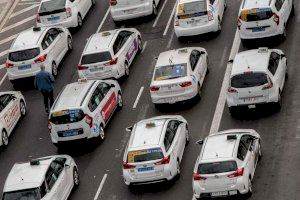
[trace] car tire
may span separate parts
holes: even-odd
[[[227,0],[224,0],[224,12],[227,8]]]
[[[55,62],[52,62],[51,69],[53,77],[55,77],[55,79],[58,75],[58,67]]]
[[[285,41],[287,36],[286,30],[286,26],[284,23],[283,32],[281,35],[282,40]]]
[[[26,108],[25,103],[22,99],[20,102],[20,110],[21,118],[23,118],[26,114]]]
[[[252,186],[251,177],[249,177],[248,180],[248,192],[246,194],[247,198],[250,198],[252,195]]]
[[[221,28],[222,29],[220,17],[218,17],[218,28],[217,32],[221,32]]]
[[[208,75],[210,71],[209,68],[209,59],[207,54],[207,66],[206,75]]]
[[[259,140],[259,145],[258,158],[258,162],[260,162],[262,158],[261,144]]]
[[[276,110],[279,111],[281,110],[282,104],[281,92],[279,89],[278,100],[275,104]]]
[[[202,95],[201,86],[199,82],[198,85],[198,89],[197,87],[198,92],[196,96],[196,99],[200,101],[202,97]]]
[[[92,4],[92,6],[95,6],[96,2],[96,0],[91,0]]]
[[[118,92],[118,110],[121,110],[123,106],[123,100],[122,96],[120,92]]]
[[[99,130],[99,136],[98,137],[100,142],[102,143],[105,139],[105,134],[104,129],[102,124],[101,123]]]
[[[125,62],[124,65],[124,74],[125,78],[128,78],[130,73],[129,67],[127,62]]]
[[[179,178],[181,170],[180,169],[180,162],[178,157],[177,160],[176,164],[177,168],[177,172],[176,173],[178,174],[176,174]]]
[[[74,186],[73,187],[75,191],[78,187],[80,183],[80,180],[78,171],[76,167],[74,167],[73,172],[73,180]]]
[[[78,13],[77,18],[77,28],[80,29],[82,27],[83,23],[82,18],[80,13]]]
[[[9,140],[9,138],[6,130],[4,129],[3,128],[1,136],[2,144],[2,148],[4,149],[8,146]]]
[[[292,8],[291,11],[290,16],[293,16],[291,17],[295,16],[295,11],[294,4],[292,4]]]
[[[143,46],[142,41],[140,36],[138,36],[138,54],[140,54],[142,52],[143,48]]]
[[[186,125],[186,140],[185,145],[186,147],[189,143],[189,134],[188,125]]]
[[[158,13],[157,6],[153,0],[152,9],[152,17],[156,18],[154,17],[156,17]]]
[[[70,36],[68,36],[67,41],[68,46],[68,50],[70,53],[73,49],[73,44],[72,40]]]

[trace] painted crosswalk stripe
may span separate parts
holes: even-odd
[[[21,10],[14,13],[9,17],[12,18],[19,15],[29,11],[39,6],[40,5],[35,4],[33,5],[32,5]]]
[[[0,32],[1,33],[5,32],[12,29],[22,25],[23,24],[27,23],[28,22],[32,21],[37,17],[34,15],[32,16],[27,18],[11,25],[3,28]]]
[[[11,41],[12,40],[13,40],[17,37],[19,33],[16,34],[11,36],[4,39],[0,41],[0,45],[4,44]]]

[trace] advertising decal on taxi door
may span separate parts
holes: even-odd
[[[137,51],[137,46],[138,48],[137,42],[136,38],[130,47],[127,53],[126,54],[126,58],[130,63],[133,58],[134,53]]]
[[[16,104],[14,107],[9,109],[4,116],[4,120],[7,127],[10,128],[11,128],[14,123],[18,110],[18,106]]]
[[[103,107],[101,111],[101,114],[104,121],[107,121],[111,115],[115,108],[117,104],[117,98],[115,93],[112,93],[112,94],[109,98],[108,100]]]

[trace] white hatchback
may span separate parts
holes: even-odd
[[[250,196],[252,193],[252,182],[258,162],[262,156],[261,147],[261,140],[259,135],[255,130],[247,129],[234,129],[230,130],[224,131],[209,135],[204,141],[198,141],[199,144],[202,144],[202,148],[195,164],[192,185],[193,183],[193,195],[194,199],[197,199],[211,197],[220,197],[243,194],[247,194]]]
[[[244,0],[241,5],[239,13],[238,24],[237,23],[241,40],[249,39],[253,39],[269,37],[278,35],[282,35],[285,39],[286,35],[286,28],[287,22],[290,16],[294,12],[293,1],[291,0],[262,0],[258,1],[248,0]]]
[[[68,28],[73,27],[81,27],[83,23],[83,20],[87,14],[89,10],[96,2],[96,0],[42,0],[40,3],[36,20],[37,24],[37,26],[54,26],[61,25]]]
[[[117,79],[123,76],[129,76],[129,68],[137,54],[142,51],[142,41],[141,34],[136,29],[132,28],[123,28],[125,29],[120,29],[108,31],[103,32],[94,34],[89,38],[85,47],[82,54],[78,67],[78,71],[79,77],[83,78],[92,79],[94,78],[99,79],[105,79],[112,78]]]
[[[178,37],[185,36],[189,36],[202,34],[210,32],[216,32],[221,30],[221,24],[223,17],[224,12],[226,8],[226,0],[179,0],[177,4],[177,10],[175,15],[174,26],[175,33]]]
[[[22,92],[9,91],[11,92],[1,92],[0,95],[0,137],[0,146],[6,147],[8,145],[9,141],[9,137],[20,119],[26,115],[26,103],[24,97],[21,93]]]
[[[242,106],[250,108],[255,108],[257,104],[271,103],[275,103],[279,110],[281,107],[281,96],[287,76],[287,59],[283,51],[276,49],[260,48],[258,49],[250,50],[238,53],[234,59],[232,69],[229,86],[227,94],[227,104],[232,114],[234,114],[237,108]]]
[[[110,80],[79,80],[78,82],[72,83],[65,86],[55,101],[50,111],[48,128],[49,128],[51,139],[54,145],[59,146],[64,142],[83,139],[84,140],[94,138],[99,138],[99,141],[105,140],[104,129],[115,111],[122,108],[123,104],[120,86],[116,81]]]
[[[160,104],[168,103],[171,104],[201,96],[201,89],[206,75],[208,71],[208,55],[205,49],[200,47],[187,47],[179,49],[167,51],[160,54],[157,60],[156,67],[155,65],[153,76],[150,87],[150,93],[152,101],[157,107]]]
[[[61,27],[35,27],[24,31],[19,34],[12,44],[9,50],[8,57],[6,62],[6,66],[9,80],[13,83],[18,79],[33,77],[40,71],[41,64],[45,65],[45,70],[51,73],[55,78],[58,73],[58,67],[66,54],[73,48],[72,43],[72,37],[70,33],[67,28]]]
[[[170,116],[162,116],[146,119],[138,122],[132,127],[127,128],[127,131],[131,131],[131,135],[126,149],[124,154],[123,163],[123,177],[126,185],[147,184],[171,180],[180,173],[180,163],[182,160],[185,147],[189,141],[187,121],[182,116],[176,115]]]
[[[66,155],[54,155],[56,156],[51,156],[35,159],[28,162],[19,163],[15,163],[10,172],[5,182],[2,200],[45,200],[67,200],[71,192],[79,186],[79,179],[78,168],[74,160],[70,156]]]
[[[152,14],[153,16],[157,15],[157,7],[160,1],[161,0],[110,0],[110,9],[111,15],[115,23],[116,22],[117,22],[130,19],[137,18],[150,15]]]

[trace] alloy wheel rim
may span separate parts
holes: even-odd
[[[157,11],[155,3],[153,3],[153,11],[154,15],[157,15]]]
[[[68,40],[68,45],[69,49],[72,49],[73,48],[71,39],[69,37]]]
[[[138,41],[139,49],[142,50],[142,43],[141,39],[138,39]]]
[[[250,179],[249,177],[248,189],[249,187],[249,192],[252,192],[252,184]]]
[[[180,168],[179,161],[177,161],[177,174],[180,174]]]
[[[77,172],[75,169],[74,174],[74,181],[75,185],[78,185],[79,182],[79,178],[77,177],[79,177]]]
[[[119,93],[118,98],[118,103],[119,107],[122,107],[123,105],[123,101],[121,95]]]
[[[2,133],[2,141],[5,146],[9,145],[8,144],[8,137],[6,132],[4,130]]]
[[[78,16],[78,26],[80,26],[81,28],[82,24],[82,20],[79,14]]]
[[[53,63],[52,66],[52,71],[54,76],[58,75],[57,74],[57,67],[55,63]]]
[[[104,131],[102,127],[100,127],[100,138],[103,140],[105,136],[104,135]]]
[[[23,102],[20,103],[21,110],[21,114],[24,115],[26,114],[26,111],[25,106]]]
[[[125,72],[128,77],[129,74],[129,68],[127,64],[125,64]]]

